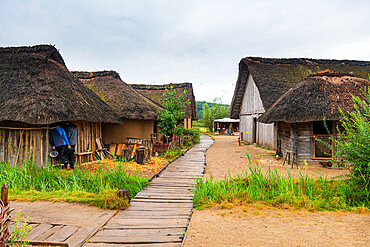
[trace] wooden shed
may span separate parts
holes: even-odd
[[[346,112],[355,111],[352,96],[358,97],[366,99],[362,91],[365,87],[370,87],[370,81],[347,74],[325,72],[311,75],[291,89],[275,102],[273,106],[259,118],[259,121],[266,123],[275,123],[277,127],[277,139],[278,147],[284,155],[288,151],[292,152],[298,163],[302,163],[306,160],[309,163],[316,163],[325,161],[332,158],[332,151],[328,146],[317,140],[318,138],[330,145],[334,145],[330,139],[330,135],[336,136],[340,118],[339,108]],[[326,120],[324,125],[323,119]]]
[[[120,118],[114,114],[108,105],[104,102],[92,91],[81,83],[67,68],[62,57],[55,47],[48,45],[38,45],[30,47],[16,47],[0,48],[0,100],[1,104],[0,109],[0,162],[17,163],[23,160],[32,159],[35,164],[41,166],[51,162],[48,155],[51,150],[49,142],[49,129],[64,121],[71,121],[78,127],[79,135],[76,147],[76,152],[82,152],[88,149],[95,150],[95,138],[101,138],[101,122],[121,122]]]
[[[157,116],[157,111],[162,109],[161,107],[149,99],[140,94],[124,82],[121,79],[118,73],[114,71],[100,71],[96,72],[73,72],[86,86],[92,90],[110,106],[123,121],[123,124],[111,124],[107,123],[102,125],[103,137],[104,144],[119,143],[127,142],[129,138],[140,139],[150,139],[152,133],[158,133]]]
[[[341,60],[306,59],[307,58],[278,59],[270,58],[248,57],[241,60],[239,64],[239,73],[231,105],[231,118],[240,120],[239,132],[244,134],[243,138],[259,145],[269,147],[273,149],[277,148],[277,139],[276,137],[277,131],[275,123],[264,123],[258,120],[260,116],[270,108],[283,94],[310,75],[322,71],[328,70],[332,72],[345,73],[349,73],[361,78],[367,79],[370,72],[370,62],[363,61]]]
[[[184,122],[184,128],[188,129],[192,128],[192,120],[198,120],[198,118],[195,98],[192,85],[191,83],[172,83],[170,84],[158,85],[136,84],[131,84],[132,89],[133,88],[148,98],[152,100],[160,105],[160,100],[163,96],[166,89],[170,90],[172,86],[172,88],[179,94],[186,91],[186,96],[185,94],[184,100],[191,103],[185,106],[186,112]]]

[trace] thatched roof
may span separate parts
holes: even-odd
[[[116,122],[121,122],[120,118],[112,112],[108,105],[101,100],[95,93],[86,87],[74,76],[70,72],[66,67],[62,57],[55,47],[48,45],[39,45],[30,47],[18,47],[0,48],[0,121],[14,121],[38,125],[49,124],[64,121]]]
[[[98,72],[71,72],[76,76],[88,87],[94,91],[99,96],[122,118],[127,119],[157,120],[157,110],[163,109],[136,91],[124,82],[121,79],[117,72],[113,71],[100,71]]]
[[[191,103],[185,106],[186,110],[185,118],[191,118],[196,121],[198,118],[197,112],[196,103],[193,91],[192,83],[172,83],[170,84],[158,85],[136,84],[131,84],[130,86],[148,98],[160,104],[160,100],[163,96],[166,89],[171,89],[171,86],[179,94],[186,90],[186,94],[184,98],[185,100]]]
[[[291,88],[306,78],[308,75],[318,73],[316,72],[329,70],[330,72],[349,73],[357,77],[367,79],[370,72],[370,62],[364,61],[340,60],[304,59],[306,58],[294,59],[276,59],[252,57],[248,57],[241,60],[239,64],[239,74],[232,101],[231,106],[231,118],[239,118],[240,111],[249,74],[251,74],[259,91],[264,108],[267,111],[276,101],[276,100]]]
[[[281,97],[277,101],[272,107],[259,118],[259,121],[266,123],[281,121],[289,123],[317,121],[321,121],[325,118],[327,120],[340,120],[339,108],[350,112],[354,110],[352,96],[360,97],[362,99],[366,99],[362,91],[366,87],[370,87],[370,81],[347,74],[335,73],[330,73],[326,72],[308,76],[305,80],[298,84],[287,92]]]

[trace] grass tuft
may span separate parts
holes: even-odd
[[[368,209],[370,205],[363,201],[348,200],[345,194],[348,185],[347,180],[337,180],[320,177],[318,179],[310,177],[305,173],[299,172],[299,176],[296,180],[291,176],[290,169],[287,167],[287,176],[283,176],[275,169],[270,168],[264,174],[258,164],[251,164],[248,169],[244,174],[233,177],[230,174],[221,180],[215,180],[212,176],[204,181],[201,179],[197,179],[197,186],[194,193],[194,208],[201,209],[218,205],[227,209],[231,203],[231,205],[255,202],[263,202],[269,205],[280,207],[286,207],[287,205],[297,208],[305,208],[309,210],[331,210],[361,211]]]
[[[123,162],[114,170],[100,168],[96,173],[89,173],[83,169],[77,168],[73,170],[62,170],[49,167],[39,168],[30,162],[26,162],[16,165],[2,164],[0,168],[0,183],[9,185],[9,194],[10,200],[25,200],[29,201],[42,200],[56,201],[79,202],[86,203],[97,206],[104,209],[120,209],[128,206],[128,202],[123,199],[116,196],[115,191],[119,189],[126,189],[130,191],[130,199],[132,198],[148,184],[146,179],[130,173],[126,171],[125,166]]]

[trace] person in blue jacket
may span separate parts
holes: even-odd
[[[63,169],[65,169],[68,167],[68,163],[66,154],[67,148],[71,148],[70,144],[65,131],[62,127],[57,127],[52,129],[51,128],[49,135],[49,141],[52,146],[52,149],[57,151],[58,152],[58,156]]]

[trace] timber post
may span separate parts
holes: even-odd
[[[3,201],[5,208],[8,204],[8,186],[4,184],[1,189],[1,200]]]

